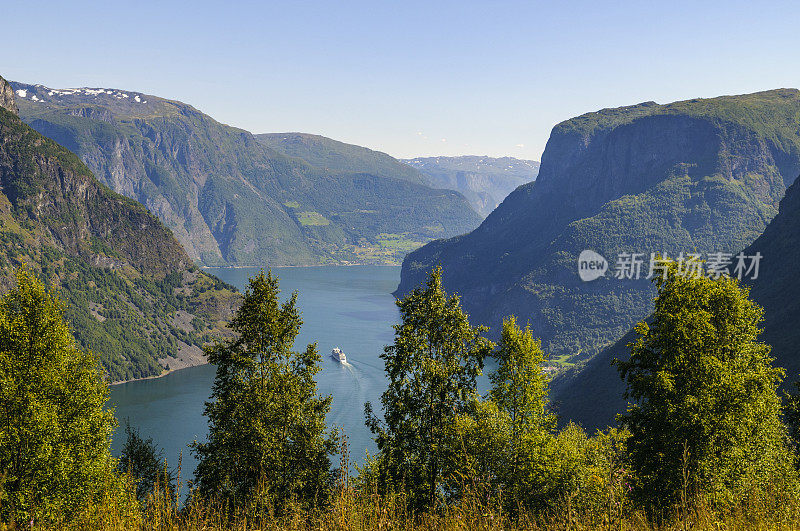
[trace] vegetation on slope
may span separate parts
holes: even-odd
[[[683,102],[667,105],[646,104],[591,113],[559,124],[552,131],[537,180],[514,191],[474,232],[464,236],[433,242],[407,256],[397,294],[405,294],[439,263],[449,271],[447,288],[459,292],[470,315],[478,321],[497,328],[503,316],[513,313],[536,329],[552,358],[574,363],[587,361],[627,332],[650,312],[653,289],[646,280],[620,280],[612,278],[619,253],[643,253],[646,261],[642,277],[646,275],[650,253],[660,252],[674,258],[680,253],[738,252],[755,240],[776,213],[779,200],[800,169],[800,91],[779,90],[762,93]],[[610,272],[594,282],[582,282],[577,275],[577,257],[585,249],[595,250],[609,261]]]
[[[386,178],[406,181],[418,184],[426,184],[425,178],[419,172],[387,154],[359,146],[338,141],[318,135],[290,132],[288,133],[268,133],[255,135],[257,140],[270,148],[287,156],[303,160],[312,165],[330,172],[364,173]]]
[[[444,293],[439,270],[399,305],[404,312],[393,343],[383,355],[391,385],[383,397],[384,421],[370,417],[380,440],[379,452],[352,478],[345,437],[342,441],[340,469],[332,472],[326,456],[317,458],[327,399],[317,397],[310,374],[320,361],[312,344],[304,354],[290,352],[299,323],[293,300],[279,305],[276,278],[263,276],[253,279],[247,301],[233,323],[243,337],[213,348],[222,363],[208,411],[214,427],[213,452],[201,452],[200,489],[193,489],[185,507],[179,509],[180,484],[173,486],[168,467],[149,492],[137,492],[143,478],[111,474],[107,432],[93,439],[103,458],[98,474],[91,466],[80,469],[86,481],[76,497],[68,490],[53,489],[40,493],[51,508],[71,503],[75,510],[50,512],[21,502],[20,492],[57,477],[61,458],[36,477],[13,482],[20,452],[0,452],[0,477],[13,479],[0,483],[2,525],[24,524],[40,529],[362,529],[366,528],[481,529],[523,528],[528,529],[791,528],[800,513],[796,439],[789,439],[780,418],[779,370],[772,368],[769,347],[757,341],[761,312],[735,280],[687,278],[674,268],[659,286],[653,327],[640,325],[630,362],[621,369],[638,404],[621,427],[589,436],[574,424],[557,431],[547,400],[547,382],[540,370],[545,355],[530,329],[521,330],[513,319],[507,319],[497,350],[467,321],[457,298]],[[50,330],[60,330],[64,340],[51,345],[51,358],[68,355],[91,361],[91,356],[77,351],[58,313],[50,310],[49,329],[39,321],[4,316],[36,316],[42,304],[52,309],[56,303],[38,282],[25,280],[0,303],[5,349],[0,355],[17,361]],[[20,405],[50,386],[104,388],[97,372],[76,383],[56,365],[40,363],[41,379],[26,379],[17,365],[0,362],[1,394],[23,382]],[[152,479],[157,448],[130,429],[124,471],[143,471]],[[15,419],[25,410],[0,408],[0,440],[20,440],[30,424]],[[499,363],[486,396],[475,393],[474,380],[487,353]],[[68,456],[84,439],[52,440],[57,455]],[[281,401],[262,401],[266,395],[289,393],[297,402],[291,412],[281,411]],[[48,429],[31,430],[25,439],[35,447],[51,442]],[[57,416],[33,418],[43,428],[55,426]],[[284,454],[293,464],[281,467]],[[306,391],[291,395],[296,384]]]
[[[14,87],[27,95],[19,100],[21,117],[36,130],[73,150],[107,186],[144,204],[172,230],[191,257],[207,265],[301,265],[363,261],[399,263],[403,254],[383,247],[377,236],[380,232],[408,233],[418,242],[464,233],[477,226],[480,218],[457,192],[429,189],[417,172],[385,154],[309,135],[300,135],[302,149],[277,149],[280,143],[219,123],[188,105],[130,91],[98,89],[55,90],[40,86],[15,83]],[[307,223],[301,212],[316,212],[330,223]]]
[[[14,268],[25,262],[50,285],[62,290],[67,304],[66,312],[81,347],[94,349],[109,379],[114,381],[160,375],[165,369],[203,363],[201,346],[222,331],[222,324],[239,298],[234,289],[199,271],[167,229],[141,205],[108,189],[97,181],[77,156],[28,127],[12,112],[0,108],[0,261],[3,285],[10,285]]]
[[[779,212],[759,237],[743,252],[750,257],[760,252],[762,257],[758,279],[748,281],[751,287],[750,295],[765,310],[764,340],[772,346],[777,365],[785,370],[787,384],[800,378],[800,353],[797,347],[800,342],[800,333],[796,325],[800,317],[800,283],[797,279],[796,264],[800,261],[798,236],[800,224],[800,182],[796,182],[786,190]],[[615,415],[625,411],[626,403],[622,396],[623,386],[611,364],[614,359],[628,360],[627,346],[633,339],[633,333],[628,333],[589,362],[566,372],[554,382],[554,398],[562,418],[581,423],[588,429],[602,427],[614,420]]]
[[[773,346],[777,363],[786,370],[787,380],[793,382],[800,379],[800,329],[797,325],[800,320],[800,283],[798,275],[798,264],[800,264],[800,182],[796,182],[788,190],[780,205],[780,212],[756,241],[744,251],[748,254],[760,253],[764,257],[759,277],[751,282],[751,297],[765,308],[764,340]]]

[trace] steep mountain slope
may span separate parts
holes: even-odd
[[[766,228],[763,234],[744,251],[745,255],[752,256],[759,252],[762,256],[758,278],[750,281],[752,298],[765,308],[764,332],[760,339],[773,347],[772,356],[776,358],[775,364],[786,369],[785,387],[800,378],[800,277],[797,267],[800,262],[800,179],[788,189],[780,204],[779,213]],[[611,363],[614,358],[628,359],[627,344],[636,336],[631,332],[612,346],[602,352],[581,370],[572,371],[557,379],[553,384],[552,398],[563,420],[573,420],[591,429],[604,427],[614,422],[615,415],[624,411],[626,406],[622,397],[625,387],[616,369]]]
[[[758,278],[750,282],[751,286],[751,297],[765,308],[765,320],[762,340],[773,347],[772,355],[776,358],[776,364],[786,369],[785,385],[800,380],[800,178],[787,190],[786,195],[781,202],[779,213],[757,240],[745,250],[745,254],[754,255],[758,251],[763,257]]]
[[[410,254],[404,262],[399,295],[420,284],[426,272],[437,263],[444,265],[446,288],[460,293],[465,305],[475,320],[497,328],[503,315],[513,314],[530,323],[551,356],[560,361],[583,362],[623,335],[650,311],[653,290],[648,280],[620,280],[612,277],[619,253],[644,253],[643,277],[647,275],[650,253],[659,252],[674,256],[681,252],[737,252],[754,241],[774,216],[786,186],[800,173],[800,91],[785,89],[753,94],[687,101],[664,105],[650,103],[587,114],[556,125],[548,142],[537,181],[517,188],[472,234],[434,242]],[[577,270],[577,258],[584,249],[592,249],[609,259],[610,272],[594,282],[581,282]]]
[[[338,141],[322,136],[304,133],[288,132],[290,133],[268,133],[255,135],[256,139],[265,145],[287,156],[301,159],[312,165],[327,171],[363,173],[420,184],[427,184],[424,178],[420,173],[387,154],[359,146]]]
[[[130,91],[103,89],[51,89],[43,86],[14,83],[21,117],[36,130],[75,151],[107,186],[144,204],[171,229],[192,258],[205,264],[294,265],[351,262],[397,262],[406,252],[434,238],[466,232],[478,225],[479,218],[458,193],[432,189],[417,182],[402,166],[396,176],[349,170],[347,162],[329,170],[275,151],[246,131],[223,125],[186,104]],[[325,159],[306,152],[315,162]]]
[[[402,161],[422,172],[429,185],[434,187],[456,190],[466,197],[479,214],[486,216],[501,203],[504,198],[520,185],[534,181],[539,171],[540,162],[516,159],[511,157],[494,158],[482,156],[460,156],[458,157],[436,157],[407,159]]]
[[[612,363],[614,359],[628,359],[629,355],[627,345],[636,339],[635,333],[631,330],[615,343],[602,351],[584,365],[572,368],[557,377],[551,383],[551,403],[558,415],[561,425],[571,421],[581,425],[590,432],[616,425],[616,415],[626,411],[628,402],[623,398],[626,387],[617,369]]]
[[[169,231],[141,205],[112,191],[97,181],[76,155],[30,128],[13,112],[14,108],[5,98],[0,113],[0,260],[2,284],[9,286],[15,268],[24,262],[58,290],[66,303],[66,315],[80,344],[96,352],[112,381],[158,375],[166,368],[176,368],[204,362],[200,347],[221,331],[219,322],[228,316],[238,297],[232,288],[198,270]],[[7,93],[7,83],[0,77],[0,93]]]

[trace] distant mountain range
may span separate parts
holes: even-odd
[[[246,131],[224,125],[186,104],[127,90],[94,88],[53,89],[39,85],[12,83],[22,119],[35,129],[77,153],[103,184],[145,205],[170,228],[192,258],[205,265],[307,265],[329,263],[398,263],[407,252],[433,239],[465,233],[479,225],[480,217],[459,193],[430,187],[419,173],[387,155],[321,137],[291,133],[255,136]]]
[[[206,362],[200,347],[213,338],[225,333],[222,323],[231,316],[240,296],[233,288],[200,271],[165,226],[140,204],[114,192],[96,180],[83,162],[73,153],[35,131],[19,119],[11,87],[0,77],[0,257],[0,282],[6,287],[13,284],[13,270],[24,262],[64,298],[66,316],[79,344],[97,354],[110,381],[117,381],[159,375],[164,369],[174,369]]]
[[[540,163],[536,161],[518,159],[510,157],[495,158],[483,156],[459,156],[457,157],[435,157],[408,159],[402,161],[420,171],[425,177],[428,184],[433,187],[456,190],[466,197],[478,213],[485,217],[500,204],[505,197],[520,185],[534,181],[538,175]]]
[[[763,234],[743,252],[749,257],[761,252],[762,258],[757,279],[747,282],[751,287],[750,297],[765,308],[764,332],[760,339],[773,347],[772,355],[776,360],[775,364],[786,369],[784,387],[789,387],[800,378],[800,274],[798,268],[800,261],[800,179],[789,188],[780,204],[779,213],[766,228]],[[601,353],[580,370],[572,370],[554,382],[552,398],[564,421],[571,420],[580,423],[589,429],[601,428],[614,423],[615,415],[625,411],[626,405],[623,395],[625,386],[612,362],[616,358],[628,360],[629,356],[627,345],[636,338],[632,331]]]
[[[620,253],[642,253],[648,261],[652,251],[675,257],[679,252],[737,252],[754,242],[774,216],[785,189],[800,174],[800,92],[791,88],[746,95],[693,100],[661,105],[651,102],[587,114],[556,125],[548,141],[537,180],[516,189],[471,234],[435,241],[406,256],[397,295],[403,295],[423,281],[428,270],[440,263],[444,267],[446,289],[459,293],[472,319],[498,329],[503,316],[514,314],[523,322],[529,321],[551,357],[563,366],[587,361],[628,332],[634,323],[650,314],[654,292],[650,281],[613,278]],[[577,270],[577,259],[582,250],[592,250],[609,259],[609,270],[603,278],[582,283]],[[646,262],[641,277],[648,274]]]

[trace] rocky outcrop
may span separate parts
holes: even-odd
[[[0,107],[1,107],[15,114],[18,114],[18,109],[15,100],[12,87],[4,78],[0,77]]]
[[[402,295],[420,283],[429,269],[439,263],[445,267],[445,288],[459,293],[472,318],[497,330],[503,316],[513,314],[523,321],[529,321],[550,355],[577,362],[587,360],[627,332],[634,323],[649,314],[653,290],[648,280],[616,280],[611,273],[591,283],[582,282],[577,273],[577,257],[584,248],[594,250],[609,259],[612,274],[620,252],[660,253],[738,251],[755,240],[775,214],[786,185],[800,172],[800,91],[778,90],[761,93],[660,105],[650,103],[587,114],[556,125],[548,142],[536,182],[519,187],[473,232],[462,237],[435,242],[407,255],[397,295]]]

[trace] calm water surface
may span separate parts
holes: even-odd
[[[316,341],[322,358],[321,370],[317,376],[319,393],[333,395],[332,408],[327,418],[328,426],[340,426],[349,437],[351,458],[362,462],[366,449],[374,454],[375,446],[364,424],[363,407],[365,401],[372,401],[378,410],[379,398],[386,386],[382,362],[379,357],[384,345],[393,341],[393,325],[398,321],[399,315],[391,293],[399,283],[400,267],[371,266],[333,267],[272,268],[279,275],[283,297],[298,290],[298,304],[304,323],[295,345],[295,350],[303,350],[306,344]],[[115,408],[117,417],[123,427],[126,418],[165,450],[165,456],[171,466],[177,463],[179,453],[183,451],[183,478],[192,476],[196,462],[189,455],[187,444],[194,440],[205,440],[207,429],[206,420],[202,415],[204,403],[208,398],[215,373],[213,366],[207,365],[177,371],[161,378],[112,386],[110,402]],[[259,268],[213,268],[208,271],[243,291],[249,277],[258,273]],[[338,345],[346,352],[349,364],[343,365],[331,359],[329,351]],[[119,427],[111,445],[117,454],[124,442],[124,429]]]

